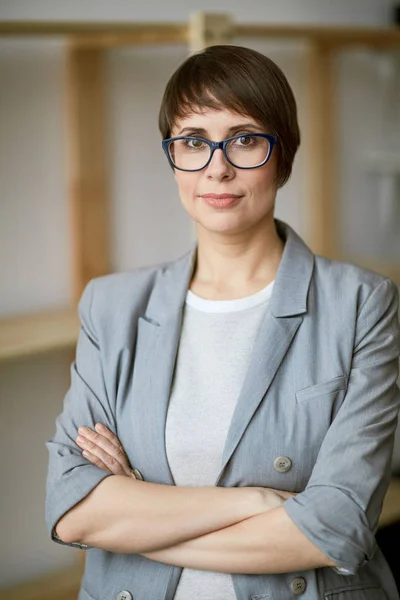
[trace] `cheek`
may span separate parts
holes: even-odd
[[[258,175],[257,184],[257,188],[265,190],[269,190],[272,192],[277,192],[276,179],[277,172],[276,165],[276,161],[270,161],[265,167],[265,169],[261,168],[257,174]]]
[[[175,180],[177,184],[180,197],[182,201],[189,200],[194,196],[196,188],[197,182],[197,178],[194,173],[177,172],[179,173],[175,173]]]
[[[276,183],[276,179],[275,170],[271,170],[267,169],[263,172],[261,168],[258,173],[253,175],[252,179],[249,179],[248,186],[249,189],[255,197],[259,198],[261,197],[267,199],[272,195],[275,195],[277,190]]]

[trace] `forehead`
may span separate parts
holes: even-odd
[[[226,108],[217,109],[205,107],[203,108],[199,107],[185,113],[185,116],[177,118],[172,129],[172,134],[177,135],[184,129],[189,128],[218,131],[227,130],[240,125],[253,125],[260,128],[260,124],[251,116],[236,112]]]

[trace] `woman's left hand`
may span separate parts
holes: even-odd
[[[110,472],[115,475],[122,475],[134,477],[131,466],[124,449],[118,438],[104,425],[97,423],[95,426],[95,431],[87,427],[79,427],[76,442],[79,447],[83,450],[83,456],[90,462],[99,468]]]

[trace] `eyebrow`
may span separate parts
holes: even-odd
[[[229,134],[242,129],[257,131],[260,130],[260,126],[255,125],[257,124],[246,122],[248,123],[241,123],[230,127],[227,131]],[[177,135],[184,135],[185,132],[189,131],[193,133],[205,136],[207,134],[207,130],[203,128],[195,127],[185,127],[179,131]]]

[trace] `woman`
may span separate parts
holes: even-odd
[[[181,600],[286,599],[298,594],[312,600],[392,600],[399,599],[391,573],[373,537],[390,477],[390,464],[400,398],[396,384],[400,346],[397,288],[391,281],[370,271],[315,256],[290,227],[273,217],[276,192],[288,179],[300,140],[294,96],[281,70],[266,57],[250,49],[217,45],[187,59],[168,82],[159,115],[163,146],[174,174],[183,206],[196,224],[198,241],[179,261],[91,280],[78,305],[82,324],[71,381],[55,436],[48,443],[50,458],[47,491],[47,521],[53,540],[89,549],[79,600]]]

